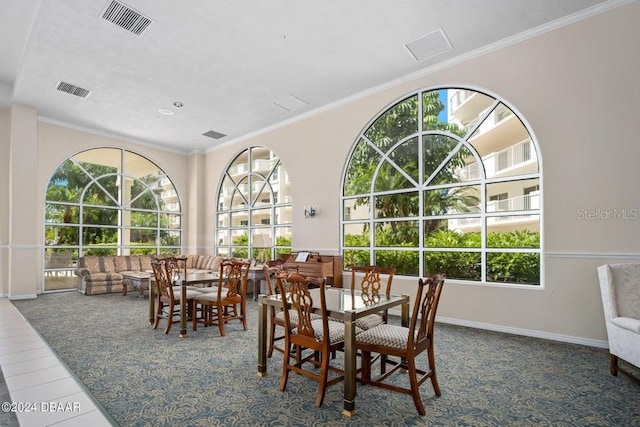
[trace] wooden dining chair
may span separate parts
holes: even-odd
[[[395,268],[388,268],[372,265],[374,266],[352,266],[351,269],[352,276],[351,281],[351,292],[358,290],[362,292],[363,300],[368,301],[375,302],[381,292],[388,296],[390,294],[392,281],[395,273]],[[375,313],[356,319],[355,325],[364,330],[367,330],[380,324],[387,322],[387,310],[379,314]]]
[[[156,306],[156,310],[153,328],[157,329],[160,319],[167,319],[167,324],[163,333],[168,334],[171,328],[172,324],[179,321],[179,315],[181,296],[181,291],[179,287],[175,287],[172,281],[171,268],[167,269],[165,260],[152,260],[151,264],[154,276],[157,291],[156,294],[157,301]],[[195,297],[202,294],[194,290],[186,289],[186,304],[188,312],[193,313],[193,302]]]
[[[273,306],[269,306],[269,344],[267,357],[271,358],[274,350],[284,354],[284,348],[276,345],[277,342],[285,340],[285,335],[284,331],[285,325],[284,313],[281,307],[277,308]],[[298,273],[299,266],[295,265],[285,266],[282,262],[273,266],[265,266],[263,270],[267,288],[269,295],[279,294],[280,292],[275,284],[277,275],[282,274]],[[297,324],[297,314],[294,310],[290,310],[291,322],[292,326]],[[321,318],[320,314],[314,313],[312,315],[313,319]],[[282,333],[276,334],[277,329],[282,329]]]
[[[197,331],[197,323],[202,323],[206,326],[218,325],[221,336],[225,336],[225,324],[233,320],[239,320],[242,324],[245,331],[247,330],[246,290],[250,263],[245,261],[229,259],[221,262],[219,269],[219,282],[216,288],[216,292],[201,294],[194,299],[194,314],[200,311],[201,316],[192,316],[193,331]]]
[[[444,275],[436,275],[425,280],[420,279],[411,319],[408,327],[386,324],[382,324],[356,335],[356,347],[362,354],[362,367],[359,382],[411,395],[419,415],[425,415],[425,411],[419,391],[419,386],[430,377],[436,396],[440,396],[441,392],[437,381],[433,337],[436,311],[444,283]],[[389,376],[401,369],[406,370],[409,376],[410,387],[406,388],[388,381]],[[371,379],[371,367],[372,353],[380,353],[380,375],[375,378]],[[427,351],[428,370],[417,368],[416,357],[424,351]],[[394,365],[390,371],[386,370],[386,364]]]
[[[291,371],[320,382],[316,395],[315,406],[321,407],[327,388],[344,380],[344,371],[330,364],[330,356],[331,352],[344,348],[344,324],[328,320],[325,296],[325,278],[307,277],[294,273],[277,275],[276,283],[281,295],[286,296],[282,298],[285,336],[283,369],[280,381],[280,390],[284,391]],[[318,305],[320,318],[315,317],[314,300],[309,287],[318,287],[315,303]],[[329,372],[338,373],[334,378],[329,379]],[[297,356],[292,359],[291,353],[294,348]],[[314,369],[305,369],[307,364],[311,364]],[[294,323],[294,314],[298,323]],[[305,356],[302,352],[311,352]]]

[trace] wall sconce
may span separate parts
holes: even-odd
[[[311,205],[308,209],[305,204],[304,209],[304,214],[305,218],[314,218],[316,214],[316,211],[313,205]]]

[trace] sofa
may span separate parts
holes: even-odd
[[[85,256],[79,258],[75,274],[78,278],[78,291],[86,295],[92,295],[110,293],[122,293],[126,295],[128,289],[138,289],[141,296],[148,287],[150,274],[152,274],[151,260],[164,257],[160,255],[143,255],[139,256]],[[186,263],[187,273],[217,271],[221,262],[224,258],[219,256],[205,255],[186,255]]]

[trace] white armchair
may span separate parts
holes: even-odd
[[[619,358],[640,368],[640,263],[622,263],[620,264],[606,264],[597,268],[598,272],[609,344],[611,374],[616,377],[618,370],[634,378],[629,372],[618,366]]]

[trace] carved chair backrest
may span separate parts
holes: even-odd
[[[222,301],[222,293],[224,289],[226,291],[226,295],[225,299],[234,299],[243,298],[246,294],[246,288],[250,264],[249,262],[236,260],[224,260],[220,265],[219,276],[218,299]]]
[[[276,283],[283,298],[283,306],[285,321],[285,329],[287,334],[291,334],[293,342],[298,341],[300,337],[305,337],[309,342],[313,341],[317,341],[312,324],[312,315],[315,311],[313,298],[309,290],[310,287],[320,287],[320,310],[323,320],[323,337],[327,344],[329,339],[328,328],[328,319],[326,313],[325,286],[325,278],[308,277],[295,273],[280,273],[276,275],[277,280]],[[296,312],[298,321],[295,334],[291,333],[291,324],[289,310],[294,310]],[[290,305],[288,311],[286,308],[288,302]]]
[[[433,335],[436,313],[440,297],[444,283],[445,276],[438,274],[425,279],[420,278],[416,298],[414,302],[414,308],[412,317],[410,321],[409,330],[408,348],[412,348],[413,346],[433,339]]]
[[[352,291],[359,290],[366,294],[373,296],[378,295],[383,291],[386,295],[390,294],[391,286],[394,274],[395,274],[395,268],[388,268],[376,266],[351,266],[352,274],[351,289]],[[358,281],[357,274],[362,274],[362,278]],[[359,286],[355,285],[359,282]]]

